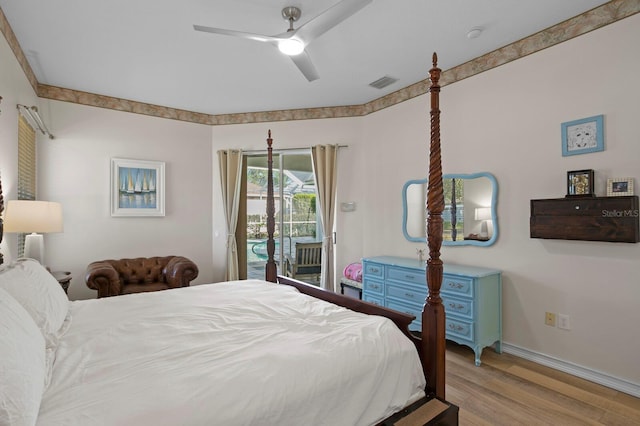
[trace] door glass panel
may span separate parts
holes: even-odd
[[[298,243],[322,241],[321,229],[316,202],[316,187],[313,173],[311,156],[308,150],[273,154],[273,171],[276,218],[274,237],[276,241],[275,259],[278,266],[278,274],[287,275],[287,261],[295,263],[296,247]],[[263,279],[267,257],[266,244],[267,235],[266,222],[267,174],[267,154],[248,156],[246,177],[247,183],[247,238],[246,242],[247,264],[247,278]],[[306,282],[318,284],[320,273],[314,274],[315,270],[307,269],[305,276],[294,276]]]

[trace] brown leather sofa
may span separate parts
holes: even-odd
[[[113,260],[104,260],[91,263],[87,269],[85,277],[86,285],[90,288],[98,291],[98,298],[134,293],[155,291],[189,286],[191,281],[197,277],[199,272],[196,264],[185,257],[179,256],[168,256],[164,257],[157,257]]]

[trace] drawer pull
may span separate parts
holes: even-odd
[[[371,271],[375,273],[379,273],[381,271],[377,268],[372,268],[374,267],[370,268]]]
[[[413,298],[416,296],[412,293],[405,293],[405,296],[409,298]]]
[[[577,204],[575,207],[576,210],[579,210],[580,208],[579,204],[578,206]]]
[[[454,331],[459,331],[457,332],[464,330],[463,326],[457,325],[450,323],[448,328]]]
[[[455,303],[449,303],[450,308],[451,308],[455,310],[461,310],[465,308],[465,305],[459,304],[456,305]]]
[[[380,286],[376,284],[371,284],[370,287],[374,289],[380,289]]]
[[[463,287],[463,285],[461,283],[449,282],[449,287],[458,289],[462,289]]]
[[[411,280],[415,279],[415,276],[411,275],[405,275],[405,278],[409,280]]]

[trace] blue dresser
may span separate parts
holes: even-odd
[[[475,354],[475,365],[480,366],[480,358],[483,348],[493,345],[497,353],[501,353],[502,333],[502,298],[501,271],[493,269],[460,265],[444,265],[444,272],[441,293],[446,316],[446,338],[472,348]],[[413,331],[421,331],[422,310],[428,293],[426,282],[426,265],[416,259],[388,256],[381,256],[363,259],[363,300],[416,316],[409,328]]]

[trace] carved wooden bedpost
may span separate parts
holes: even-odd
[[[441,160],[439,95],[440,90],[439,81],[441,71],[437,66],[437,54],[433,53],[433,67],[429,70],[431,83],[430,87],[431,103],[430,122],[431,126],[428,185],[426,207],[428,213],[427,224],[427,241],[429,249],[429,258],[427,262],[426,277],[429,293],[422,314],[422,334],[424,371],[426,371],[427,387],[435,392],[436,396],[445,400],[445,314],[440,295],[440,290],[443,278],[443,264],[440,258],[440,252],[443,236],[443,226],[442,213],[444,209],[444,202]]]
[[[268,178],[267,187],[267,252],[268,258],[265,269],[265,280],[271,282],[277,282],[277,267],[274,259],[275,245],[274,235],[275,223],[275,210],[273,184],[273,167],[271,131],[269,129],[267,141],[268,146],[267,151],[267,163],[268,169],[267,180]]]

